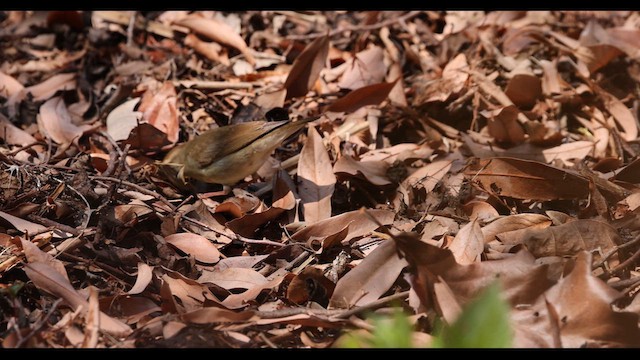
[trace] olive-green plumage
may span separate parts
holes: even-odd
[[[179,145],[170,151],[165,157],[161,165],[179,168],[178,176],[184,183],[184,176],[209,183],[215,183],[225,185],[232,185],[257,171],[265,162],[270,154],[287,138],[302,128],[305,124],[318,118],[318,117],[292,122],[288,120],[271,122],[257,121],[225,126],[209,130],[189,141]]]

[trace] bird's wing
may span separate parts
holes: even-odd
[[[198,154],[197,161],[198,166],[203,167],[208,166],[214,162],[245,147],[274,130],[290,122],[288,121],[277,121],[273,122],[259,121],[226,126],[210,130],[192,140],[189,152],[193,154]],[[222,140],[217,143],[213,144],[208,142],[206,134],[212,131],[218,132],[216,138]]]

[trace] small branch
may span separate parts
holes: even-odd
[[[341,29],[337,29],[329,32],[329,37],[339,35],[345,32],[352,31],[356,32],[363,31],[368,31],[380,29],[384,27],[392,25],[396,23],[406,21],[421,14],[421,11],[411,11],[401,16],[396,17],[374,24],[369,25],[349,26],[345,27]],[[320,32],[316,33],[302,35],[291,35],[287,36],[287,39],[296,40],[308,40],[317,38],[328,34],[325,32]]]
[[[118,179],[116,178],[100,176],[88,176],[92,180],[98,180],[114,182],[119,183],[126,186],[134,189],[142,193],[153,197],[167,205],[172,211],[176,211],[176,207],[164,197],[158,193],[144,188],[136,184],[123,180]]]
[[[213,228],[197,220],[187,216],[183,215],[182,218],[186,220],[213,232],[221,236],[222,236],[245,243],[262,245],[266,245],[282,247],[286,246],[285,244],[265,239],[260,240],[256,239],[252,239],[246,238],[237,234],[227,234],[223,232]]]
[[[238,82],[216,81],[208,81],[186,80],[182,80],[178,81],[173,81],[174,85],[180,85],[186,88],[211,89],[209,90],[232,89],[249,89],[253,88],[253,84],[249,82]]]
[[[294,315],[305,314],[321,317],[324,317],[328,320],[343,320],[348,318],[351,316],[360,314],[367,311],[374,310],[394,301],[407,299],[409,295],[409,291],[405,291],[382,298],[363,306],[353,308],[348,310],[340,309],[316,309],[297,307],[299,308],[289,308],[272,311],[256,311],[256,314],[262,318],[267,319],[271,319],[285,317]]]

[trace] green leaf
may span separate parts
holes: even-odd
[[[449,326],[444,326],[439,334],[433,339],[432,347],[437,348],[511,348],[513,335],[509,320],[510,307],[500,296],[500,285],[496,282],[487,288],[473,301],[466,306],[456,321]]]
[[[337,342],[337,347],[344,348],[412,348],[412,337],[413,327],[407,315],[399,308],[394,308],[393,316],[385,316],[375,315],[371,316],[372,323],[374,328],[372,333],[359,331],[349,332],[342,336]]]

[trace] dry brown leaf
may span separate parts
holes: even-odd
[[[512,144],[521,144],[525,139],[525,133],[522,127],[518,121],[519,110],[514,106],[509,106],[493,111],[484,111],[480,113],[489,119],[487,124],[490,135],[495,138],[499,142],[504,142]]]
[[[139,123],[142,118],[142,113],[134,110],[140,101],[140,98],[134,98],[123,103],[116,107],[107,115],[106,124],[107,133],[116,141],[124,140],[128,138],[131,132]]]
[[[428,308],[433,290],[433,284],[439,281],[438,277],[445,281],[461,305],[465,304],[476,296],[479,292],[498,278],[502,285],[504,295],[512,305],[523,304],[530,304],[551,285],[547,277],[546,266],[534,265],[535,260],[533,256],[525,250],[521,250],[517,254],[498,260],[485,261],[468,265],[459,265],[450,250],[442,249],[419,240],[417,235],[404,233],[394,239],[400,252],[408,261],[412,275],[412,285],[422,304]]]
[[[304,50],[295,60],[284,84],[284,87],[287,91],[285,100],[288,99],[304,96],[312,89],[320,74],[320,72],[325,66],[329,50],[330,39],[327,35],[316,39],[307,46]]]
[[[554,167],[537,162],[510,158],[490,158],[492,159],[481,160],[466,170],[465,174],[475,183],[479,185],[486,191],[501,196],[506,196],[521,199],[530,199],[546,201],[558,199],[567,199],[586,198],[589,193],[589,181],[585,178]]]
[[[556,256],[574,256],[584,250],[590,251],[595,253],[606,254],[618,245],[621,241],[617,232],[612,226],[600,221],[584,219],[579,219],[562,225],[543,228],[528,228],[520,234],[519,238],[509,239],[509,244],[520,243],[524,244],[527,248],[535,257]],[[497,238],[502,241],[507,241],[498,233]],[[602,257],[598,255],[594,258],[598,260]]]
[[[58,298],[62,298],[64,302],[75,310],[81,306],[86,310],[89,308],[89,304],[58,271],[46,264],[37,262],[24,265],[24,270],[27,275],[38,288],[47,292]],[[102,331],[117,336],[126,336],[132,332],[131,328],[118,320],[100,312],[100,327]]]
[[[0,138],[6,143],[10,145],[14,145],[25,146],[35,143],[37,141],[33,136],[21,129],[12,124],[4,115],[0,114]]]
[[[368,234],[380,226],[373,221],[365,214],[361,210],[357,210],[338,215],[306,227],[298,231],[291,236],[292,241],[305,242],[314,237],[319,238],[328,236],[334,234],[349,225],[349,232],[344,241],[348,241],[354,238],[364,236]],[[379,224],[388,225],[392,223],[395,215],[392,211],[375,209],[377,210],[367,210],[368,214],[376,219]]]
[[[255,300],[263,291],[268,290],[273,290],[277,288],[284,279],[284,276],[278,276],[265,283],[252,287],[246,291],[238,294],[231,294],[221,303],[226,307],[230,309],[237,309],[245,307],[249,305],[248,301],[249,302]]]
[[[357,161],[350,156],[343,156],[334,164],[333,171],[339,176],[349,175],[353,177],[364,178],[373,185],[382,186],[388,185],[392,183],[387,176],[387,172],[389,165],[386,161],[374,160],[362,161]]]
[[[179,313],[183,313],[202,308],[205,302],[210,301],[216,304],[220,303],[218,300],[205,285],[201,284],[194,280],[185,277],[177,272],[169,271],[161,278],[163,282],[161,287],[160,294],[162,298],[162,308],[163,312]]]
[[[482,228],[485,244],[494,240],[497,235],[507,233],[514,232],[533,227],[539,229],[549,227],[551,224],[551,220],[546,216],[539,214],[516,214],[503,217],[492,222]]]
[[[220,45],[214,42],[207,42],[200,40],[196,35],[190,34],[185,37],[184,44],[192,48],[197,52],[215,63],[220,63],[226,66],[230,66],[230,62],[227,54]]]
[[[203,270],[202,275],[198,278],[198,282],[205,284],[206,283],[211,283],[228,290],[237,289],[248,289],[265,284],[269,281],[262,275],[253,269],[247,268],[228,268],[221,270],[217,270],[211,271]]]
[[[0,96],[5,98],[9,98],[15,94],[21,92],[25,87],[13,77],[4,73],[4,72],[0,71]]]
[[[70,280],[67,273],[63,263],[59,260],[55,258],[51,255],[42,251],[38,246],[30,241],[20,238],[20,241],[26,258],[29,263],[42,263],[46,264],[57,271],[70,283]]]
[[[640,158],[637,158],[626,166],[618,171],[616,175],[613,178],[613,179],[626,182],[635,184],[640,183]]]
[[[65,104],[61,97],[54,97],[43,104],[40,108],[38,119],[38,126],[42,134],[51,138],[55,143],[62,144],[77,143],[79,139],[85,132],[93,127],[89,125],[82,125],[78,126],[73,123],[71,117]]]
[[[542,94],[542,84],[540,78],[532,75],[524,74],[515,74],[509,81],[505,90],[505,93],[514,104],[520,108],[530,109],[534,106],[537,100],[541,98]]]
[[[195,258],[195,259],[204,263],[217,263],[220,259],[220,252],[210,241],[203,236],[191,233],[177,233],[165,237],[165,241],[169,244],[177,248],[181,251]]]
[[[47,228],[43,226],[17,217],[4,212],[0,210],[0,217],[11,224],[15,228],[23,233],[34,234],[45,232]],[[57,229],[52,230],[53,237],[60,238],[67,238],[73,236],[73,235]]]
[[[562,91],[562,87],[561,85],[563,82],[557,71],[557,60],[552,61],[546,60],[539,60],[539,64],[543,70],[542,82],[541,84],[544,96],[550,96],[556,94],[560,94]]]
[[[394,87],[397,81],[397,78],[396,81],[389,83],[381,83],[365,86],[352,91],[345,96],[339,99],[327,107],[326,112],[344,112],[348,113],[353,112],[367,105],[378,105],[387,98],[390,92]]]
[[[484,250],[484,240],[483,233],[477,219],[475,219],[468,223],[460,229],[450,244],[448,248],[452,253],[457,262],[462,265],[466,265],[481,261],[480,260],[480,256]]]
[[[366,86],[382,82],[387,71],[384,61],[384,56],[383,49],[377,46],[373,46],[356,54],[353,58],[346,62],[347,67],[338,84],[339,88],[354,90]]]
[[[573,348],[582,347],[589,344],[601,346],[630,347],[639,347],[638,340],[640,336],[640,331],[638,327],[638,315],[630,312],[620,312],[612,310],[611,303],[622,295],[591,274],[591,255],[587,252],[581,252],[571,273],[546,292],[545,297],[556,311],[560,320],[560,333],[563,347]]]
[[[210,19],[201,18],[201,17],[192,16],[178,21],[179,25],[187,27],[197,33],[217,42],[234,47],[240,51],[251,65],[255,65],[255,59],[252,53],[240,35],[234,31],[235,30],[225,23],[214,18]]]
[[[152,279],[153,267],[141,262],[142,263],[138,263],[137,268],[138,268],[136,280],[133,286],[127,293],[129,295],[133,295],[142,293],[150,283]]]
[[[177,143],[179,132],[179,122],[177,110],[177,96],[173,82],[165,82],[159,89],[147,90],[143,95],[139,106],[138,111],[142,112],[142,119],[146,121],[165,134],[169,143]]]
[[[290,301],[297,304],[303,304],[308,301],[314,301],[318,303],[326,303],[327,299],[331,297],[335,288],[335,284],[324,275],[322,270],[311,266],[306,268],[292,279],[287,288],[286,298]]]
[[[476,142],[468,134],[460,133],[465,144],[470,150],[474,156],[479,158],[502,157],[510,157],[549,163],[557,159],[564,161],[568,161],[574,159],[583,159],[588,155],[593,153],[595,144],[591,141],[576,141],[559,145],[551,148],[543,148],[527,143],[521,144],[506,150],[501,149],[495,146],[484,145]]]
[[[81,347],[84,348],[96,348],[99,339],[100,319],[100,314],[98,296],[98,292],[96,288],[90,285],[89,290],[88,310],[85,316],[86,320],[84,332],[84,338]]]
[[[335,186],[336,180],[328,153],[323,144],[322,138],[314,127],[310,126],[308,132],[308,138],[301,151],[297,169],[298,179],[298,193],[302,203],[305,222],[309,224],[313,224],[331,217],[331,199]]]
[[[405,260],[398,257],[394,241],[388,240],[383,242],[364,258],[360,264],[349,272],[337,282],[333,295],[331,296],[329,306],[333,308],[349,308],[353,306],[362,306],[376,300],[390,288],[397,279],[401,271],[407,264]]]

